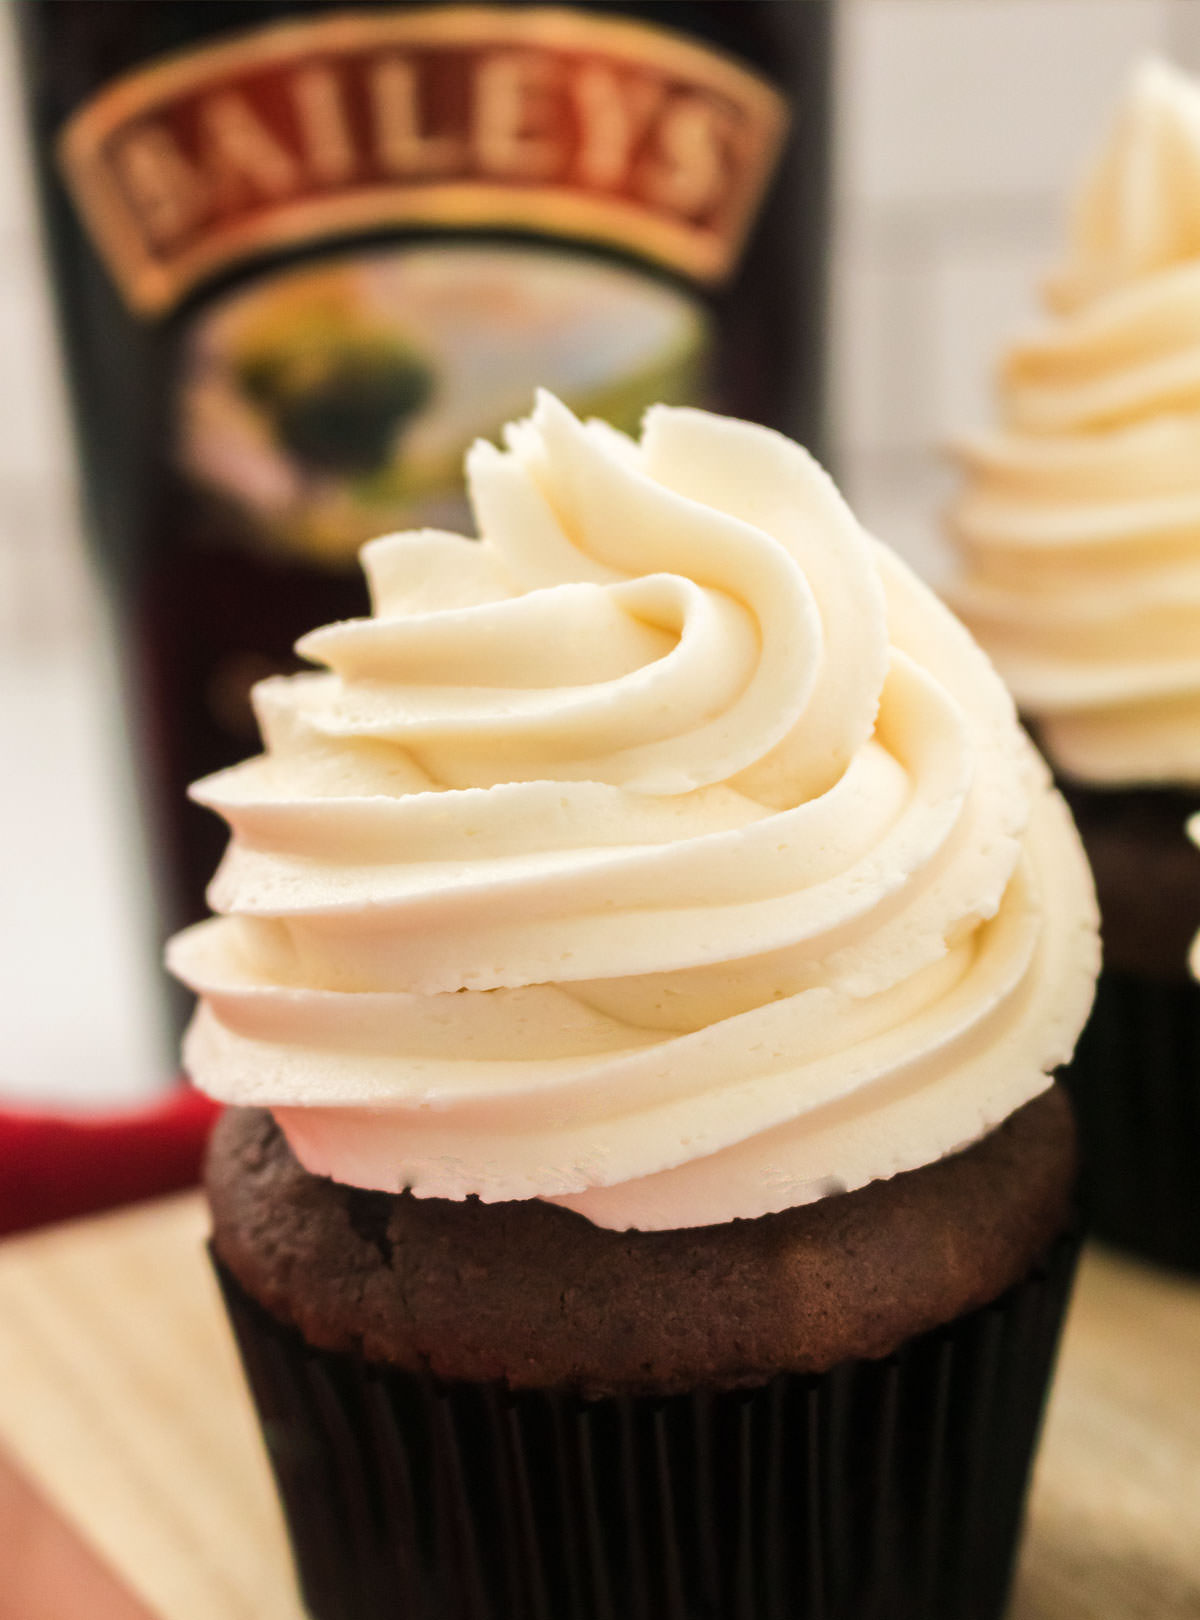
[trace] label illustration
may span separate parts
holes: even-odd
[[[191,481],[221,503],[231,526],[246,542],[343,565],[364,540],[393,527],[461,525],[461,457],[466,446],[528,410],[536,385],[548,385],[581,415],[595,414],[633,432],[650,402],[698,402],[705,397],[709,320],[697,298],[638,271],[561,248],[458,242],[348,251],[311,266],[275,273],[210,304],[188,332],[178,384],[178,460]]]
[[[62,172],[93,237],[131,308],[143,315],[163,314],[208,274],[272,249],[392,225],[524,230],[618,247],[709,285],[731,274],[778,153],[787,120],[785,102],[765,81],[727,57],[653,26],[622,18],[548,8],[450,6],[422,12],[347,11],[271,26],[138,69],[97,96],[68,122],[58,144]]]

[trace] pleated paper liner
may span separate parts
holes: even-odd
[[[1092,1014],[1065,1079],[1076,1108],[1083,1150],[1086,1216],[1094,1234],[1158,1262],[1200,1272],[1200,985],[1104,970]]]
[[[1065,1236],[1028,1277],[993,1304],[912,1341],[885,1361],[847,1363],[822,1376],[785,1375],[752,1390],[587,1401],[559,1392],[514,1392],[495,1384],[453,1385],[311,1348],[249,1298],[224,1268],[217,1266],[282,1497],[306,1604],[316,1620],[998,1620],[1004,1606],[1043,1403],[1079,1245]]]

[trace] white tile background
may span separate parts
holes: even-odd
[[[952,434],[987,418],[991,362],[1004,335],[1030,313],[1036,279],[1053,259],[1066,195],[1136,55],[1151,48],[1200,71],[1200,0],[842,0],[838,15],[838,227],[834,271],[833,378],[838,474],[867,524],[936,577],[940,564],[935,516],[952,483],[938,448]],[[147,948],[147,904],[98,605],[79,541],[62,400],[20,134],[9,18],[0,16],[0,766],[0,1096],[108,1097],[142,1094],[160,1081],[170,1062],[157,1027],[155,972]]]
[[[158,972],[153,957],[148,889],[134,834],[136,819],[98,593],[83,556],[62,390],[21,129],[10,14],[0,6],[0,294],[0,1103],[41,1098],[84,1103],[135,1099],[164,1084],[173,1063],[162,1029]]]

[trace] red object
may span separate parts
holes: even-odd
[[[220,1107],[188,1085],[180,1085],[149,1105],[103,1115],[0,1110],[0,1235],[161,1195],[190,1186],[198,1180],[206,1142]]]

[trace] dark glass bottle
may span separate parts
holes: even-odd
[[[652,398],[690,400],[778,426],[820,451],[827,225],[830,5],[824,0],[680,0],[644,4],[340,6],[291,0],[28,0],[19,13],[26,92],[74,405],[89,527],[113,605],[153,855],[162,880],[163,933],[199,915],[224,831],[185,798],[185,784],[254,750],[251,681],[295,664],[292,643],[306,629],[367,607],[354,552],[370,534],[421,524],[460,524],[455,498],[464,444],[528,408],[535,383],[553,387],[571,406],[632,425]]]

